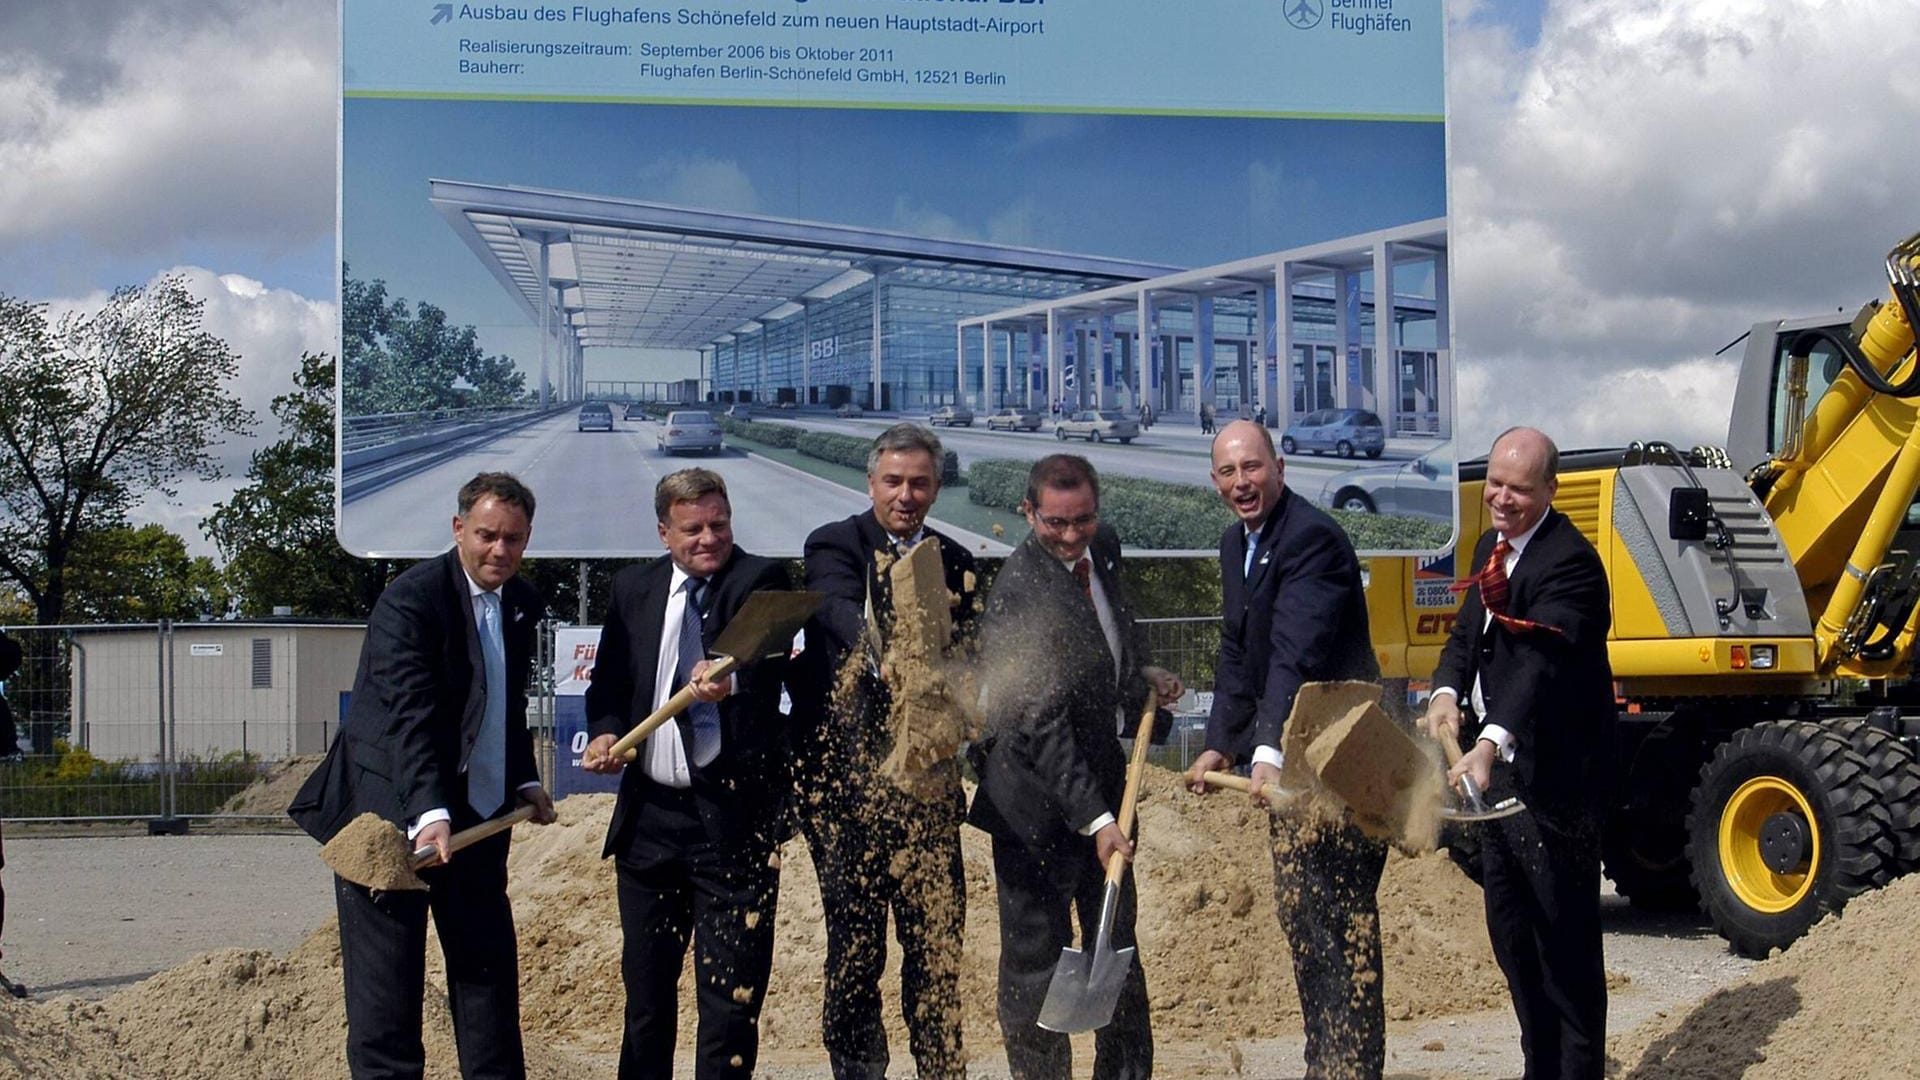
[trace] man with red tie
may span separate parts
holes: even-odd
[[[1450,778],[1469,775],[1494,797],[1519,796],[1527,811],[1481,826],[1481,863],[1490,939],[1507,979],[1521,1030],[1527,1078],[1597,1079],[1604,1074],[1606,994],[1599,912],[1600,836],[1616,707],[1607,650],[1611,606],[1603,565],[1591,543],[1550,503],[1557,489],[1558,450],[1547,436],[1530,428],[1513,428],[1496,439],[1490,453],[1484,498],[1494,526],[1477,543],[1467,596],[1433,677],[1434,690],[1424,722],[1436,738],[1474,737]]]
[[[1014,1080],[1052,1080],[1072,1076],[1069,1036],[1039,1028],[1037,1022],[1061,948],[1073,946],[1071,918],[1078,911],[1082,948],[1089,948],[1100,919],[1107,861],[1116,851],[1130,857],[1134,848],[1116,823],[1128,764],[1119,739],[1134,734],[1149,687],[1163,706],[1180,698],[1183,687],[1175,674],[1152,665],[1120,576],[1120,544],[1114,529],[1099,522],[1099,478],[1085,457],[1056,453],[1033,465],[1023,509],[1033,532],[1008,557],[988,597],[982,635],[987,704],[986,731],[973,745],[972,760],[980,780],[968,821],[991,835],[1001,930],[998,1014]],[[1128,970],[1112,1022],[1096,1032],[1093,1076],[1103,1080],[1144,1080],[1152,1074],[1153,1057],[1144,964],[1136,961]],[[1135,946],[1135,895],[1131,868],[1124,875],[1111,939],[1115,949]],[[1164,738],[1172,718],[1163,713],[1155,737]]]

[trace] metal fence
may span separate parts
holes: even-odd
[[[284,823],[283,806],[244,805],[235,796],[288,761],[322,754],[337,731],[358,661],[365,626],[357,623],[302,623],[272,621],[34,626],[5,628],[23,648],[23,665],[0,689],[16,723],[18,752],[8,757],[0,744],[0,819],[54,821],[145,821],[169,830],[197,817]],[[1182,768],[1200,751],[1219,630],[1218,618],[1143,619],[1154,661],[1179,673],[1189,688],[1171,740],[1152,755],[1161,764]],[[553,623],[538,635],[527,713],[541,774],[552,781],[558,760],[554,736]]]

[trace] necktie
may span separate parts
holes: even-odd
[[[700,605],[700,601],[706,582],[702,579],[689,577],[684,585],[685,605],[682,617],[676,666],[676,679],[681,686],[691,683],[693,667],[706,657]],[[716,703],[696,701],[687,709],[693,738],[688,749],[689,761],[696,766],[707,766],[717,757],[720,747],[721,732],[719,709]]]
[[[1092,599],[1091,586],[1091,567],[1089,558],[1083,557],[1073,566],[1073,573],[1088,598]]]
[[[491,817],[505,800],[505,770],[504,755],[507,682],[499,595],[490,592],[481,594],[479,635],[485,670],[486,684],[482,723],[469,760],[467,779],[469,804],[482,819]]]
[[[1256,532],[1247,532],[1245,536],[1246,551],[1243,561],[1243,580],[1250,578],[1255,553],[1256,553],[1260,534]]]
[[[1509,583],[1505,564],[1514,549],[1507,539],[1497,540],[1487,562],[1479,572],[1472,577],[1454,586],[1455,591],[1462,591],[1475,585],[1479,586],[1482,605],[1491,618],[1516,633],[1540,630],[1562,633],[1557,627],[1509,615],[1507,609],[1509,598]]]

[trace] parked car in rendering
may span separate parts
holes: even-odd
[[[753,405],[742,403],[735,403],[725,410],[725,415],[732,419],[743,420],[751,420],[754,414]]]
[[[930,414],[928,420],[929,426],[954,426],[971,427],[974,420],[974,412],[964,405],[947,405],[934,410]]]
[[[1379,458],[1385,447],[1386,436],[1383,422],[1378,415],[1368,410],[1353,408],[1318,409],[1296,420],[1286,428],[1280,440],[1280,450],[1289,455],[1305,449],[1317,455],[1328,450],[1343,458],[1352,458],[1357,451],[1370,458]]]
[[[644,403],[639,402],[630,402],[625,405],[623,420],[635,421],[647,419]]]
[[[1124,444],[1129,443],[1139,434],[1138,421],[1117,411],[1100,411],[1087,410],[1072,414],[1069,418],[1058,423],[1055,428],[1056,437],[1063,441],[1069,438],[1083,438],[1090,442],[1100,442],[1116,440]]]
[[[797,409],[797,402],[788,400],[779,402],[773,407],[779,410],[786,411],[792,411]]]
[[[1043,423],[1042,415],[1036,410],[1007,407],[990,414],[984,420],[984,426],[989,430],[1028,431],[1038,431]]]
[[[723,449],[721,428],[713,416],[705,411],[681,410],[669,413],[657,441],[658,448],[662,453],[703,452],[717,453]]]
[[[613,418],[610,405],[603,402],[587,402],[582,405],[578,414],[578,431],[584,432],[590,430],[613,431]]]
[[[857,404],[850,402],[846,402],[835,407],[833,411],[836,416],[843,418],[855,418],[863,415],[863,409]]]
[[[1335,475],[1324,486],[1318,500],[1322,506],[1353,511],[1415,517],[1444,524],[1452,524],[1456,500],[1455,473],[1451,444],[1443,444],[1407,462],[1359,468]]]

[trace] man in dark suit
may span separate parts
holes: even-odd
[[[552,802],[539,781],[526,722],[526,688],[543,601],[536,589],[516,576],[532,527],[534,495],[508,473],[483,473],[460,489],[452,552],[411,566],[385,590],[371,614],[346,719],[325,761],[298,793],[288,812],[308,832],[324,842],[360,813],[371,812],[405,829],[414,844],[436,848],[440,862],[421,873],[430,890],[376,893],[344,879],[335,880],[348,1024],[347,1060],[355,1080],[423,1075],[421,1028],[426,923],[431,910],[446,961],[448,989],[462,1074],[468,1078],[520,1078],[525,1072],[519,1021],[517,949],[505,883],[509,835],[501,832],[452,856],[450,833],[511,811],[517,801],[532,803],[540,824],[554,821]]]
[[[1495,796],[1518,795],[1528,810],[1481,827],[1481,865],[1490,939],[1508,982],[1520,1025],[1527,1078],[1598,1079],[1605,1069],[1606,990],[1599,914],[1600,835],[1616,711],[1607,647],[1611,605],[1603,564],[1590,542],[1550,503],[1557,489],[1558,452],[1547,435],[1517,427],[1497,438],[1490,453],[1484,497],[1494,527],[1475,546],[1472,583],[1436,669],[1426,723],[1436,738],[1474,737],[1450,779],[1466,774]]]
[[[1144,638],[1119,577],[1121,547],[1116,532],[1099,523],[1099,480],[1091,464],[1081,456],[1060,454],[1043,458],[1032,467],[1023,508],[1032,533],[1006,560],[987,599],[982,634],[988,721],[971,754],[980,782],[968,821],[992,835],[1001,933],[998,1015],[1014,1080],[1063,1080],[1072,1074],[1069,1037],[1036,1024],[1061,950],[1072,945],[1072,915],[1078,913],[1085,948],[1091,948],[1102,905],[1107,861],[1116,851],[1131,858],[1133,847],[1116,822],[1128,765],[1119,738],[1136,734],[1142,702],[1151,688],[1162,706],[1178,699],[1183,689],[1175,674],[1148,664]],[[1131,1080],[1152,1075],[1153,1049],[1143,962],[1130,966],[1113,1019],[1095,1034],[1095,1079]],[[1124,877],[1111,940],[1116,948],[1135,947],[1135,889],[1130,867]],[[1164,715],[1155,736],[1164,738],[1172,717]]]
[[[794,704],[797,809],[819,876],[828,934],[822,1026],[835,1080],[884,1080],[889,1054],[878,985],[886,959],[886,928],[890,910],[902,948],[901,995],[910,1044],[920,1080],[944,1080],[965,1075],[958,982],[965,895],[958,829],[966,808],[956,759],[938,763],[912,792],[900,788],[879,771],[889,749],[890,693],[878,669],[894,624],[889,565],[919,543],[937,544],[953,609],[954,647],[965,648],[976,614],[974,559],[964,547],[924,523],[939,493],[943,451],[932,431],[903,422],[876,437],[866,465],[872,509],[816,529],[805,543],[806,585],[827,597],[808,625],[790,688]]]
[[[1309,681],[1378,680],[1357,556],[1347,536],[1329,516],[1283,486],[1283,468],[1267,428],[1245,420],[1229,423],[1214,440],[1212,476],[1217,489],[1239,520],[1221,537],[1223,621],[1206,747],[1189,772],[1190,787],[1204,794],[1200,773],[1250,761],[1257,803],[1263,788],[1279,787],[1283,729],[1301,685]],[[1351,824],[1308,821],[1284,812],[1272,818],[1274,866],[1281,922],[1289,941],[1303,1013],[1308,1078],[1379,1078],[1384,1064],[1384,1015],[1376,894],[1386,855],[1385,845],[1367,838]]]
[[[706,646],[755,591],[791,587],[782,565],[742,551],[734,545],[725,480],[710,470],[694,468],[667,475],[656,485],[655,508],[665,556],[616,575],[586,705],[591,738],[581,762],[590,772],[624,773],[603,854],[614,858],[623,933],[622,972],[627,996],[619,1075],[624,1080],[671,1075],[676,1034],[677,984],[690,939],[696,943],[695,991],[699,1017],[694,1075],[702,1080],[751,1077],[757,1056],[758,1020],[771,967],[779,869],[773,860],[789,784],[785,723],[778,709],[784,660],[766,660],[719,681],[707,681]],[[690,682],[696,703],[642,743],[632,764],[609,754],[614,742]]]

